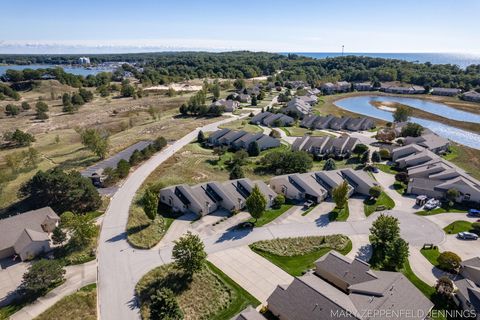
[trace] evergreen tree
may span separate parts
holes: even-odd
[[[267,203],[267,201],[265,197],[261,192],[258,186],[256,185],[255,185],[251,193],[247,199],[246,200],[246,205],[247,209],[250,214],[255,220],[255,222],[260,218],[262,217],[266,209]]]
[[[202,130],[201,129],[198,133],[197,138],[197,142],[199,143],[203,143],[205,140],[205,136]]]
[[[260,148],[257,142],[255,141],[251,143],[250,143],[247,151],[249,155],[250,156],[254,157],[259,155],[260,153]]]
[[[334,160],[330,158],[328,159],[327,159],[324,165],[323,170],[329,171],[334,170],[336,170],[336,164]]]
[[[148,217],[152,220],[154,220],[157,214],[158,210],[158,196],[151,189],[147,189],[142,199],[142,204],[144,211]]]
[[[235,164],[230,172],[229,180],[241,179],[245,177],[243,170],[241,166],[237,164]]]
[[[164,287],[157,290],[150,298],[150,307],[149,305],[150,313],[150,320],[180,320],[184,318],[183,314],[173,293],[170,289]]]

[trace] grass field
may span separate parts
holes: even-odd
[[[451,152],[443,156],[446,160],[450,161],[466,171],[472,176],[477,179],[480,179],[480,150],[475,149],[467,147],[462,145],[456,144],[452,144],[450,147]]]
[[[64,320],[68,314],[68,320],[92,320],[97,319],[97,305],[96,301],[97,297],[96,290],[96,285],[92,284],[84,287],[72,294],[61,299],[51,307],[34,319],[39,320]]]
[[[468,221],[458,220],[459,221],[455,221],[442,229],[448,234],[456,234],[460,232],[468,232],[472,230],[472,223]]]
[[[384,172],[389,174],[393,174],[393,175],[398,173],[398,171],[394,169],[395,168],[386,164],[379,163],[375,165],[378,169]]]
[[[299,127],[297,126],[294,126],[290,127],[281,127],[280,129],[284,131],[287,135],[287,136],[300,137],[305,136],[303,135],[320,136],[333,136],[333,135],[317,130],[313,130],[313,131],[308,129]]]
[[[373,213],[377,210],[377,207],[381,207],[382,206],[387,210],[391,209],[395,207],[395,202],[384,192],[382,192],[380,196],[374,201],[373,201],[368,198],[364,200],[364,212],[367,217]]]
[[[18,170],[13,170],[6,165],[6,156],[13,154],[17,155],[29,148],[0,149],[0,210],[5,208],[19,200],[17,193],[20,186],[34,175],[37,170],[45,170],[58,166],[67,169],[75,169],[79,170],[96,162],[98,158],[81,145],[80,137],[74,128],[92,127],[104,129],[110,133],[109,143],[110,145],[109,156],[141,140],[153,139],[161,135],[168,140],[174,140],[199,126],[219,120],[176,117],[179,106],[193,94],[186,94],[168,97],[163,94],[150,94],[139,99],[110,97],[104,98],[96,97],[73,114],[63,114],[60,95],[66,92],[72,92],[78,90],[60,84],[56,81],[41,81],[41,85],[37,88],[26,93],[22,92],[22,101],[27,101],[32,105],[32,109],[22,113],[16,117],[6,117],[2,111],[4,105],[11,101],[0,101],[0,136],[17,128],[35,135],[36,140],[32,145],[40,154],[39,161],[36,167],[27,168],[23,166]],[[45,121],[35,120],[34,106],[39,97],[43,97],[45,102],[49,105],[49,119]],[[50,95],[53,91],[56,99],[51,100]]]
[[[190,281],[181,271],[175,269],[174,264],[163,265],[150,271],[137,283],[135,292],[140,301],[141,311],[141,315],[143,319],[150,319],[149,314],[149,300],[151,295],[157,288],[164,287],[170,288],[174,293],[186,319],[212,319],[216,320],[229,319],[249,305],[256,306],[261,303],[258,301],[212,264],[207,262],[206,267],[194,275]]]
[[[289,250],[289,241],[293,244],[295,240],[301,241],[303,239],[301,238],[276,239],[271,241],[278,241],[287,240],[288,242],[282,244],[286,254],[279,254],[278,250],[270,250],[267,245],[262,245],[262,242],[267,242],[266,240],[259,243],[255,243],[249,246],[257,253],[262,256],[288,273],[293,276],[299,276],[309,269],[314,268],[314,262],[331,250],[336,250],[344,255],[351,251],[352,247],[352,243],[346,236],[342,236],[342,240],[335,244],[332,242],[331,246],[325,243],[319,244],[314,241],[309,241],[310,246],[303,244],[303,254],[289,255],[292,250]],[[327,237],[307,237],[321,239]],[[328,236],[331,237],[339,237],[337,236]]]
[[[264,131],[258,126],[249,123],[249,118],[241,120],[236,120],[226,124],[225,124],[219,127],[222,128],[226,128],[234,130],[241,130],[252,133],[260,133]]]

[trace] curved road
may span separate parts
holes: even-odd
[[[140,319],[134,293],[135,285],[144,274],[153,268],[171,261],[171,244],[162,247],[158,250],[140,250],[132,248],[126,240],[126,226],[128,218],[130,204],[134,197],[137,190],[152,171],[177,151],[195,139],[199,130],[208,131],[216,130],[219,125],[239,118],[233,117],[197,129],[191,132],[154,156],[132,173],[112,198],[109,206],[104,216],[98,251],[98,299],[99,317],[103,320],[123,320]],[[271,225],[249,231],[245,230],[239,231],[228,230],[223,233],[210,236],[202,236],[207,253],[211,253],[238,246],[246,245],[259,240],[272,239],[278,237],[287,237],[334,234],[359,235],[368,235],[370,226],[379,213],[376,213],[361,221],[341,222],[328,223],[327,216],[322,216],[314,222],[296,222]],[[400,221],[402,235],[412,246],[420,246],[426,243],[440,244],[445,238],[444,232],[433,222],[423,217],[408,213],[403,210],[393,210],[386,213],[397,217]]]

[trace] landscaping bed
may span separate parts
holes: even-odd
[[[376,211],[389,210],[394,208],[395,206],[395,202],[384,192],[382,192],[380,196],[376,199],[368,198],[364,200],[364,210],[365,214],[367,217]]]
[[[97,299],[96,284],[92,284],[84,287],[72,294],[63,298],[57,302],[51,307],[34,319],[38,320],[63,320],[68,316],[68,320],[93,320],[97,319]]]
[[[206,267],[194,274],[192,279],[189,280],[187,276],[173,264],[164,265],[154,269],[149,272],[137,283],[135,291],[140,303],[140,313],[143,319],[150,319],[149,312],[150,297],[157,288],[164,287],[171,289],[176,297],[178,303],[184,315],[185,319],[229,319],[249,305],[257,306],[259,302],[239,286],[221,271],[211,264],[207,263]]]
[[[352,244],[349,238],[343,235],[333,235],[329,236],[318,236],[291,238],[268,240],[256,242],[250,245],[251,249],[282,269],[293,276],[300,276],[307,270],[314,267],[314,262],[331,250],[335,250],[345,255],[352,250]]]

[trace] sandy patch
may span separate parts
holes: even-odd
[[[378,105],[378,109],[384,110],[390,112],[395,112],[396,110],[396,108],[390,107],[384,105],[380,105],[379,107]]]
[[[198,91],[202,89],[202,86],[196,85],[192,85],[184,83],[172,83],[174,84],[164,85],[159,85],[146,88],[144,90],[152,91],[159,90],[169,90],[170,88],[176,91],[190,91],[188,92]]]

